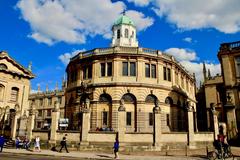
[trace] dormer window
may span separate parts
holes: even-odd
[[[7,66],[4,64],[0,64],[0,69],[5,70],[7,69]]]

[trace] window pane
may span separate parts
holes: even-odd
[[[11,93],[10,101],[15,102],[17,102],[18,98],[19,89],[17,88],[12,88]]]
[[[152,126],[153,124],[153,113],[149,113],[149,126]]]
[[[127,112],[126,122],[128,126],[131,125],[131,112]]]
[[[123,62],[123,66],[122,70],[123,74],[122,72],[123,76],[128,76],[128,62]]]
[[[168,80],[167,79],[166,67],[163,67],[164,80]]]
[[[150,64],[147,64],[146,62],[145,67],[145,77],[150,77]]]
[[[103,126],[107,126],[108,122],[107,124],[108,114],[105,110],[103,113],[102,111],[103,115],[102,113],[103,117],[102,121],[103,120],[102,122]]]
[[[168,81],[171,81],[171,69],[168,68],[167,70],[168,74]]]
[[[151,74],[152,78],[156,78],[156,66],[157,65],[153,64],[151,66]]]
[[[105,63],[101,63],[101,75],[102,77],[105,76]]]
[[[110,63],[107,63],[107,76],[112,76],[112,62],[108,62]]]
[[[136,76],[136,63],[135,62],[131,62],[130,65],[130,76]]]

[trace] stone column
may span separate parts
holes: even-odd
[[[55,145],[56,145],[57,139],[58,122],[58,121],[60,117],[60,112],[59,105],[61,105],[57,102],[58,103],[55,103],[53,111],[52,112],[52,116],[51,114],[52,119],[51,126],[51,132],[50,136],[51,135],[49,143]]]
[[[145,132],[147,128],[146,128],[148,121],[146,121],[146,114],[149,114],[147,113],[146,113],[144,108],[145,106],[145,102],[141,101],[142,102],[138,102],[137,105],[137,132]]]
[[[31,109],[29,112],[29,114],[27,126],[27,134],[29,139],[31,140],[33,138],[32,135],[33,135],[32,132],[33,128],[34,130],[35,118],[35,114],[36,114],[34,109]]]
[[[118,100],[114,100],[112,103],[112,127],[115,132],[118,128],[118,113],[119,101]]]
[[[118,137],[117,137],[119,141],[120,144],[123,144],[125,141],[126,124],[126,108],[124,106],[124,100],[121,100],[120,103],[120,107],[118,109]]]
[[[12,140],[15,140],[16,136],[17,126],[17,121],[19,117],[19,115],[15,112],[11,114],[14,114],[12,115],[13,117],[12,116],[11,129],[11,136]]]
[[[195,148],[194,137],[194,123],[193,112],[193,108],[194,107],[191,106],[187,107],[188,121],[188,144],[190,149],[193,148]]]
[[[88,139],[88,133],[90,129],[90,110],[88,108],[84,108],[82,112],[83,113],[82,120],[81,136],[81,140],[80,145],[87,145],[89,144]]]
[[[217,136],[219,133],[218,118],[218,113],[215,109],[215,107],[214,107],[211,109],[213,118],[211,119],[213,119],[213,123],[214,135],[214,139],[217,140]]]
[[[155,150],[161,150],[161,136],[162,132],[161,125],[161,110],[159,106],[157,105],[156,105],[153,110],[154,115],[154,119],[153,134],[153,145],[155,148]]]

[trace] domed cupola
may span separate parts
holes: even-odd
[[[125,15],[125,11],[123,14],[123,15],[116,20],[112,28],[113,35],[111,47],[117,46],[132,47],[138,47],[138,42],[136,38],[136,28],[134,23],[129,17]]]

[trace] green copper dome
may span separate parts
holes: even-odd
[[[114,25],[118,25],[125,24],[135,26],[132,20],[128,17],[124,15],[123,15],[115,21]]]

